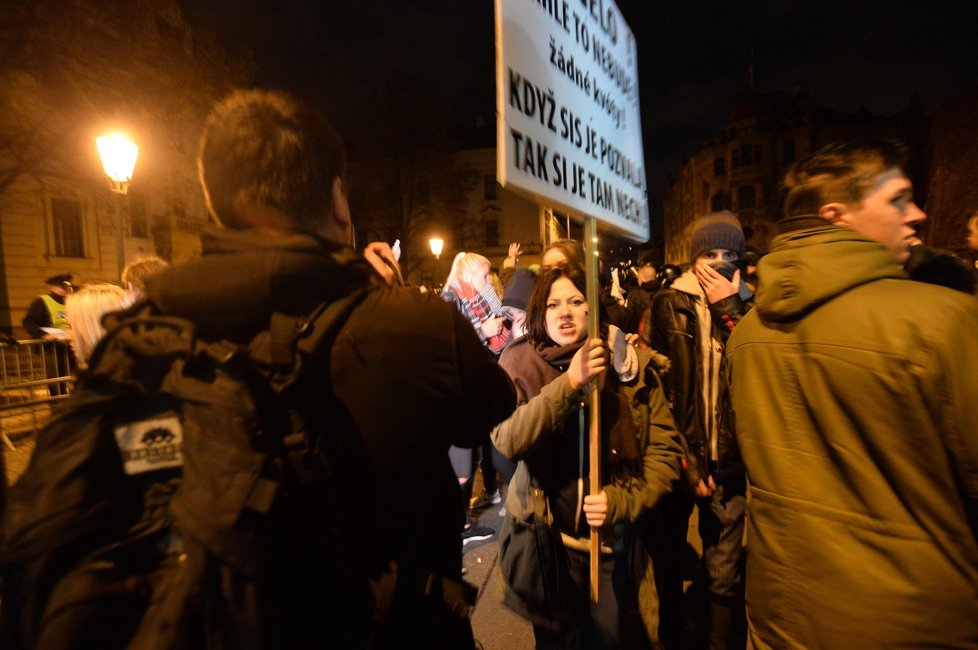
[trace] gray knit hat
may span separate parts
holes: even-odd
[[[745,238],[739,220],[736,215],[729,211],[725,210],[701,217],[694,221],[690,242],[691,261],[695,261],[700,254],[713,249],[725,249],[734,251],[739,255],[743,255],[745,248]]]

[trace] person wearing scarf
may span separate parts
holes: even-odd
[[[476,253],[460,252],[454,258],[450,272],[441,294],[442,299],[453,303],[463,316],[470,321],[481,342],[496,358],[509,341],[511,331],[507,326],[500,299],[489,280],[490,264],[488,259]],[[465,523],[462,532],[463,545],[488,539],[494,534],[493,529],[473,523],[471,502],[475,466],[481,463],[485,493],[491,504],[493,497],[499,500],[496,484],[496,470],[492,461],[493,449],[491,442],[487,438],[480,446],[472,449],[452,446],[449,451],[450,459],[461,489],[465,513]]]
[[[505,318],[499,314],[501,307],[500,299],[489,281],[490,265],[489,260],[479,254],[462,252],[454,259],[451,271],[441,295],[444,300],[455,303],[460,312],[470,321],[483,344],[497,357],[509,341],[510,331],[505,324]]]
[[[583,272],[573,265],[560,265],[545,271],[530,297],[527,316],[528,334],[507,346],[499,363],[509,373],[517,390],[518,407],[511,417],[493,429],[492,440],[500,452],[519,463],[505,501],[508,515],[520,519],[526,512],[549,512],[565,546],[576,598],[586,613],[576,633],[559,638],[535,624],[536,648],[568,647],[570,637],[581,648],[647,647],[656,644],[657,606],[651,569],[638,537],[635,522],[667,492],[680,477],[681,444],[658,377],[664,358],[649,351],[638,350],[638,373],[627,382],[607,370],[611,364],[607,346],[602,338],[589,338]],[[602,490],[597,494],[589,494],[587,381],[596,378],[601,384]],[[588,539],[591,525],[602,528],[601,598],[597,604],[590,601]]]

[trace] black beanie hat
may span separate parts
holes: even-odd
[[[532,271],[525,269],[520,269],[514,272],[513,276],[505,290],[502,300],[503,307],[511,307],[525,311],[527,310],[528,302],[530,296],[537,282],[537,277]]]
[[[44,281],[45,284],[51,286],[59,286],[68,284],[70,285],[73,279],[73,275],[70,273],[65,273],[52,276],[48,278]]]
[[[694,222],[690,242],[691,261],[695,261],[700,254],[715,249],[726,249],[736,252],[739,256],[743,254],[745,249],[745,238],[739,221],[736,215],[727,210],[707,215],[699,218]]]

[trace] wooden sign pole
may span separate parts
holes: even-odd
[[[585,251],[587,259],[585,263],[586,272],[588,312],[588,338],[598,337],[600,332],[599,305],[599,273],[597,249],[597,219],[588,216],[585,226]],[[599,384],[598,380],[594,379],[589,382],[590,408],[589,444],[589,494],[594,495],[601,492],[600,409]],[[590,554],[590,591],[593,602],[597,603],[599,599],[600,567],[601,562],[600,539],[600,529],[592,526],[590,530],[589,550]]]

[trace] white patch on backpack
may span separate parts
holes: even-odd
[[[182,454],[183,432],[179,419],[175,416],[168,416],[133,422],[118,426],[114,431],[118,447],[122,456],[125,472],[130,475],[167,468],[182,466]]]

